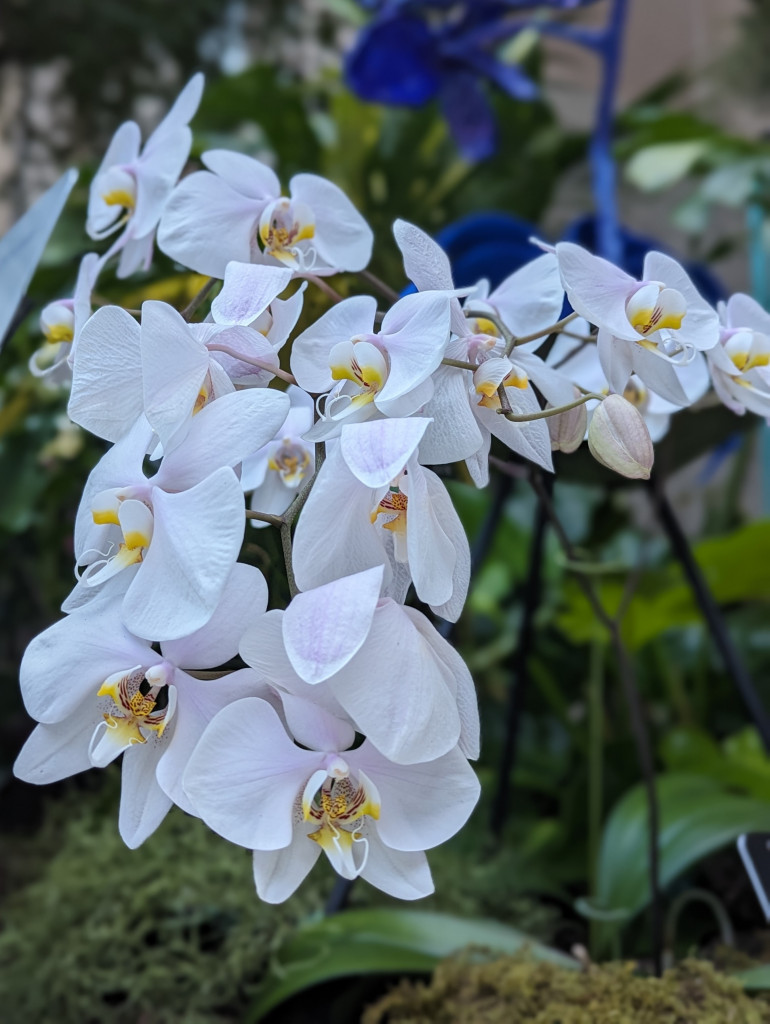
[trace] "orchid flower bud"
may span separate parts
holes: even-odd
[[[587,409],[585,403],[566,412],[548,418],[547,422],[551,443],[552,451],[561,451],[569,454],[577,450],[585,437],[587,424]],[[574,393],[576,399],[580,397],[580,393],[576,387]],[[547,407],[552,408],[550,402]]]
[[[598,462],[629,479],[648,479],[654,460],[653,446],[648,429],[639,411],[621,395],[611,394],[594,411],[588,431],[588,444],[591,452]]]

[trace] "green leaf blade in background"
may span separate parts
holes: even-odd
[[[304,989],[337,978],[355,975],[429,973],[441,959],[470,946],[483,948],[499,954],[512,954],[527,949],[534,958],[569,968],[578,968],[577,961],[497,921],[480,919],[468,919],[432,912],[382,908],[351,910],[306,924],[278,951],[271,975],[267,976],[251,1012],[250,1021],[255,1024],[279,1004]]]

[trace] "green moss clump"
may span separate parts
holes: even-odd
[[[241,1019],[273,952],[302,919],[321,908],[332,881],[331,873],[320,873],[287,903],[277,907],[261,903],[254,892],[250,853],[226,842],[199,821],[173,809],[158,831],[136,851],[128,850],[117,832],[117,776],[97,793],[70,794],[52,813],[29,854],[39,866],[41,844],[49,852],[34,880],[14,890],[0,913],[0,1018],[4,1024],[34,1024],[52,1021],[63,1024],[211,1024]],[[59,827],[54,854],[51,845],[53,826]]]
[[[661,979],[637,975],[633,964],[614,963],[577,972],[515,956],[480,964],[461,959],[449,960],[438,966],[429,985],[406,980],[365,1012],[361,1024],[769,1024],[770,1004],[747,997],[739,983],[716,972],[708,962],[689,960],[666,972]]]

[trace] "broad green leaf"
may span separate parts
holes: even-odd
[[[688,174],[709,148],[709,141],[702,139],[653,145],[640,150],[633,155],[626,166],[626,177],[633,184],[644,191],[652,191],[672,186]]]
[[[704,731],[694,728],[677,728],[668,733],[661,744],[661,755],[669,770],[676,772],[689,772],[707,776],[720,781],[722,785],[745,791],[749,795],[770,801],[770,760],[765,753],[759,735],[754,727],[747,727],[725,739],[721,747]]]
[[[730,976],[742,983],[747,990],[754,991],[770,989],[770,964],[763,964],[752,968],[735,972],[730,972]]]
[[[338,977],[380,973],[419,973],[431,971],[439,960],[469,946],[480,947],[499,953],[511,954],[526,949],[536,958],[570,968],[579,966],[573,959],[530,938],[520,932],[497,921],[481,919],[467,919],[431,912],[381,908],[352,910],[306,924],[278,951],[270,974],[265,980],[252,1010],[250,1021],[256,1022],[277,1005],[303,989]]]
[[[44,249],[77,177],[76,170],[69,170],[46,192],[35,203],[11,228],[0,241],[0,346],[43,253]]]
[[[662,890],[700,859],[732,842],[743,832],[766,830],[770,825],[770,807],[767,802],[729,792],[721,781],[697,775],[671,773],[657,777],[657,787],[660,815],[659,845],[660,863],[660,881]],[[648,832],[646,799],[643,785],[638,785],[628,792],[613,809],[605,826],[597,869],[598,889],[595,904],[603,910],[626,910],[630,919],[646,907],[650,897],[648,862]],[[614,926],[605,925],[600,928],[600,943],[606,947]]]

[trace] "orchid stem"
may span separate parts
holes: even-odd
[[[603,401],[606,396],[591,392],[587,392],[571,403],[557,407],[543,409],[536,413],[524,414],[514,414],[509,405],[508,409],[502,408],[498,410],[498,414],[503,415],[509,420],[513,422],[527,422],[552,417],[571,410],[584,404],[589,401],[594,400]]]
[[[266,371],[290,384],[296,385],[296,379],[292,374],[277,367],[272,366],[268,363],[260,359],[245,355],[221,343],[209,342],[206,346],[209,351],[217,351],[222,352],[240,361]]]
[[[370,271],[365,269],[358,272],[360,277],[362,278],[381,294],[385,298],[392,303],[394,303],[399,300],[400,296],[398,292]]]
[[[182,317],[189,322],[192,316],[199,306],[204,302],[219,279],[211,277],[198,292],[181,312]]]
[[[325,281],[321,278],[315,275],[309,274],[304,274],[305,279],[316,286],[336,304],[344,301],[344,297]]]
[[[292,546],[291,523],[287,521],[282,521],[280,525],[280,536],[286,571],[290,597],[294,598],[299,592],[294,574],[292,559]]]
[[[746,708],[760,735],[766,751],[770,752],[770,719],[748,671],[732,641],[721,611],[704,577],[686,537],[664,490],[662,481],[654,476],[648,483],[648,492],[660,524],[667,535],[673,553],[680,563],[726,668],[743,701]]]

